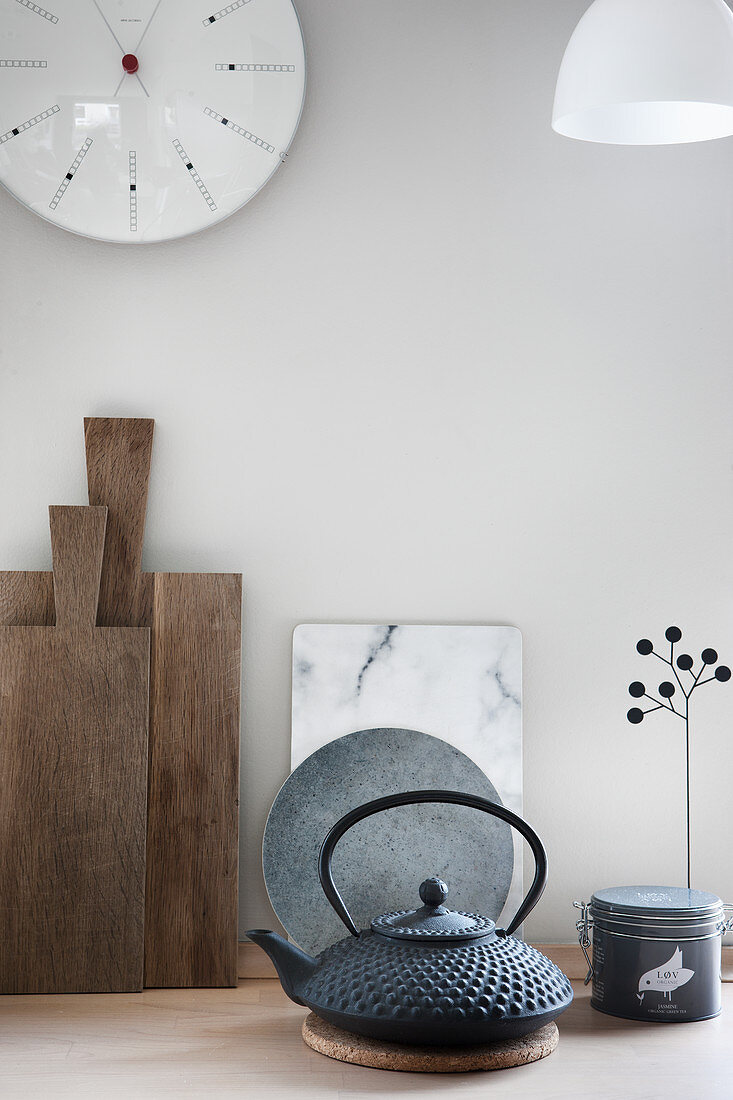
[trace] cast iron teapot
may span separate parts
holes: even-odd
[[[313,958],[270,930],[252,929],[246,934],[271,957],[287,996],[343,1030],[389,1041],[423,1045],[471,1045],[515,1037],[536,1030],[551,1021],[567,1008],[574,997],[568,979],[549,959],[511,934],[540,899],[547,880],[547,859],[541,840],[518,815],[483,798],[458,792],[423,790],[379,798],[349,812],[334,825],[322,843],[319,858],[319,877],[326,897],[351,934]],[[439,878],[427,878],[420,887],[421,908],[375,916],[369,929],[358,931],[333,881],[330,859],[338,841],[356,822],[388,808],[418,803],[454,803],[478,809],[508,822],[527,839],[535,860],[535,874],[531,887],[507,930],[497,928],[492,920],[478,914],[451,911],[443,905],[449,889]]]

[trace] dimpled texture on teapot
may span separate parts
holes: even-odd
[[[343,940],[321,953],[318,968],[309,979],[302,997],[308,1003],[334,1012],[399,1020],[499,1020],[544,1013],[564,1007],[572,997],[571,986],[564,974],[546,957],[522,941],[510,937],[452,945],[417,945],[394,942],[364,931],[358,938]]]

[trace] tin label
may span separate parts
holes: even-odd
[[[639,977],[637,996],[641,1004],[647,994],[661,992],[665,998],[671,1002],[673,991],[690,981],[696,972],[683,966],[681,949],[678,947],[667,962],[644,973]]]
[[[596,927],[593,936],[593,986],[591,1004],[601,1011],[631,1019],[675,1022],[708,1018],[720,1012],[720,936],[683,943],[610,934]]]

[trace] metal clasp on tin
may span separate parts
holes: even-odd
[[[722,907],[724,913],[731,914],[722,922],[720,930],[722,934],[733,932],[733,905],[729,904],[723,904]]]
[[[589,914],[590,904],[584,902],[574,901],[573,906],[581,911],[581,917],[576,923],[576,929],[579,935],[579,942],[589,968],[586,976],[584,980],[584,985],[588,985],[593,977],[593,966],[588,950],[591,945],[590,930],[592,926],[592,920]]]

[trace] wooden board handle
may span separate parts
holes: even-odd
[[[107,518],[107,507],[65,506],[50,506],[49,509],[57,628],[94,627],[96,622]]]
[[[139,625],[138,595],[139,591],[145,519],[154,427],[154,420],[145,418],[84,418],[89,504],[107,506],[109,511],[99,600],[98,621],[100,625]]]

